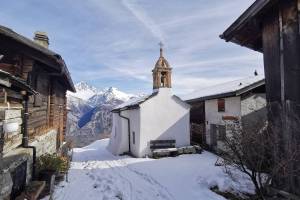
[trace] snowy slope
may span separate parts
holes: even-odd
[[[54,199],[59,200],[78,200],[85,199],[94,200],[98,199],[147,200],[221,200],[225,199],[208,189],[217,185],[221,191],[232,191],[236,193],[246,192],[250,193],[254,193],[254,188],[251,182],[242,174],[234,172],[237,182],[233,182],[224,172],[222,168],[214,165],[218,157],[208,152],[203,152],[202,154],[184,155],[177,157],[160,159],[156,160],[147,158],[135,158],[114,156],[106,150],[108,139],[97,141],[87,147],[74,149],[73,161],[69,173],[69,181],[61,183],[55,190],[54,195]]]

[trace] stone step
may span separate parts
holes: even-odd
[[[41,193],[45,187],[46,183],[45,181],[31,181],[33,182],[29,183],[25,190],[21,195],[16,198],[16,200],[25,200],[23,199],[32,200],[37,200],[39,197]]]

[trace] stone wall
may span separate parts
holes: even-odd
[[[15,171],[18,166],[24,162],[28,163],[27,164],[26,179],[26,183],[30,182],[32,175],[32,161],[33,151],[34,150],[20,147],[22,143],[21,125],[22,123],[21,114],[21,110],[17,110],[9,111],[0,110],[1,124],[13,121],[18,123],[19,127],[17,132],[8,133],[10,132],[1,133],[5,136],[4,141],[4,146],[3,157],[0,162],[0,200],[5,199],[9,199],[12,190],[13,182],[11,175],[11,173]],[[29,142],[29,146],[35,146],[36,148],[37,157],[47,153],[51,154],[56,152],[56,147],[57,131],[53,129],[47,133],[41,136],[36,136],[33,141]],[[0,131],[4,131],[2,128]]]
[[[25,148],[19,147],[18,148],[10,149],[9,152],[5,153],[2,158],[0,164],[0,200],[5,199],[9,199],[12,190],[13,182],[11,174],[20,164],[26,161],[27,163],[27,169],[26,184],[31,180],[32,172],[32,156],[33,150]],[[37,156],[38,157],[46,153],[50,153],[51,154],[56,152],[56,146],[57,130],[52,130],[47,133],[41,136],[35,137],[35,140],[29,143],[30,146],[36,146]]]
[[[36,153],[37,157],[47,153],[50,154],[56,153],[56,149],[57,149],[56,145],[57,141],[57,134],[58,134],[57,130],[53,130],[55,129],[51,130],[47,133],[41,136],[36,136],[33,141],[30,141],[29,144],[31,146],[35,146],[36,148]]]
[[[242,126],[243,130],[247,133],[248,132],[258,131],[259,129],[264,127],[267,120],[266,95],[266,94],[261,93],[263,94],[253,94],[242,100],[241,104],[242,116],[241,120],[242,122]]]
[[[0,163],[0,199],[9,199],[11,192],[13,184],[13,179],[12,181],[11,173],[14,172],[17,167],[24,162],[27,162],[26,181],[27,184],[31,179],[32,169],[32,149],[21,148],[17,148],[13,150],[12,150],[8,153],[4,155]]]

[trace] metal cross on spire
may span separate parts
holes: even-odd
[[[164,44],[161,42],[159,42],[160,50],[160,57],[164,56],[163,55],[163,48]]]

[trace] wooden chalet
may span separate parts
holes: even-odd
[[[35,173],[35,158],[46,153],[55,153],[59,151],[63,144],[65,135],[67,114],[66,105],[66,94],[67,90],[74,92],[76,91],[65,63],[60,55],[48,49],[49,41],[46,33],[40,32],[36,32],[33,40],[28,39],[8,28],[0,26],[0,128],[1,138],[0,149],[2,156],[0,160],[0,199],[5,198],[9,195],[13,200],[20,191]]]
[[[256,0],[220,37],[228,42],[232,42],[256,51],[263,53],[265,72],[269,122],[273,128],[273,133],[284,140],[279,148],[275,150],[275,159],[284,159],[291,152],[299,151],[300,139],[300,44],[300,0]],[[277,182],[278,188],[284,189],[296,194],[300,194],[300,176],[291,175],[286,177],[281,173]],[[299,163],[300,157],[290,162],[289,170],[299,168]],[[290,144],[297,143],[294,145]]]

